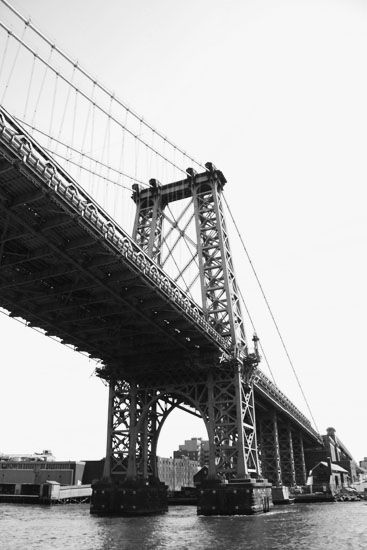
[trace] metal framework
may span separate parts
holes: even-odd
[[[188,179],[162,186],[152,179],[148,190],[135,185],[133,197],[137,207],[133,236],[146,253],[159,262],[161,258],[162,240],[162,226],[164,210],[170,202],[193,197],[197,242],[197,252],[204,316],[211,327],[225,339],[230,350],[219,364],[214,361],[206,368],[199,356],[198,367],[206,371],[204,377],[196,378],[182,385],[182,376],[178,374],[173,385],[154,385],[148,392],[150,396],[158,392],[160,402],[171,408],[180,404],[176,396],[180,394],[182,402],[191,405],[207,426],[209,441],[209,478],[243,478],[259,474],[255,421],[255,412],[253,386],[258,360],[258,353],[250,354],[248,350],[231,254],[223,210],[221,194],[226,181],[223,174],[210,163],[206,164],[207,171],[199,175],[188,168]],[[153,471],[151,459],[160,427],[156,414],[156,399],[148,406],[141,392],[142,383],[131,383],[129,393],[118,391],[120,384],[117,380],[111,380],[111,402],[116,403],[110,410],[108,455],[106,475],[115,476],[122,473],[128,477],[137,475],[136,464],[141,463],[139,475]],[[121,437],[121,433],[130,433],[128,440]]]
[[[282,484],[282,472],[281,467],[277,417],[276,413],[274,410],[269,413],[258,415],[258,425],[257,425],[260,443],[259,447],[262,471],[262,475],[274,485],[278,486]]]
[[[296,475],[294,458],[293,445],[293,440],[291,427],[288,422],[284,423],[280,422],[278,425],[279,449],[280,453],[280,458],[282,474],[282,480],[283,484],[292,487],[296,485]]]
[[[147,222],[138,230],[141,247],[122,230],[88,195],[24,130],[4,109],[0,108],[0,306],[46,332],[102,361],[97,373],[111,384],[106,476],[155,475],[155,452],[158,435],[166,417],[174,407],[182,407],[203,419],[207,426],[211,448],[210,476],[255,476],[259,471],[255,425],[254,388],[257,400],[277,409],[282,417],[300,429],[308,441],[320,441],[309,422],[281,391],[256,368],[257,355],[248,353],[221,202],[221,192],[225,181],[223,175],[210,164],[202,175],[189,171],[186,180],[146,191],[154,195],[157,229],[164,203],[192,197],[195,202],[195,215],[200,276],[204,303],[202,309],[166,274],[152,257],[159,259],[159,231],[155,230],[151,241]]]

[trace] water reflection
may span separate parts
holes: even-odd
[[[196,550],[244,550],[304,550],[365,550],[367,546],[367,502],[348,502],[344,503],[302,504],[276,508],[268,514],[258,516],[210,517],[197,516],[195,507],[172,506],[167,514],[142,518],[100,518],[90,515],[88,505],[70,505],[50,507],[0,504],[1,550],[72,550],[151,550],[155,549]]]

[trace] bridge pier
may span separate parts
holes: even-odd
[[[259,433],[262,474],[273,485],[278,486],[282,486],[282,472],[281,467],[277,415],[276,411],[275,410],[268,414],[264,414],[259,417],[257,427]]]
[[[295,465],[294,461],[293,444],[292,433],[289,422],[285,423],[279,423],[278,427],[279,433],[279,441],[280,455],[282,475],[282,479],[283,485],[290,487],[294,487],[296,484]]]
[[[0,106],[0,161],[1,175],[0,227],[3,267],[0,279],[0,302],[14,317],[18,317],[101,361],[96,373],[110,384],[106,462],[103,479],[94,485],[91,513],[130,514],[157,513],[166,510],[165,489],[157,479],[156,454],[157,442],[162,425],[173,408],[178,407],[203,419],[207,427],[210,441],[210,480],[202,489],[201,512],[210,514],[214,507],[222,514],[258,512],[267,508],[268,484],[260,479],[255,415],[254,386],[266,412],[274,405],[288,420],[294,418],[312,442],[321,442],[309,423],[278,388],[257,368],[260,359],[254,337],[254,354],[249,350],[225,221],[222,191],[227,179],[210,163],[206,163],[206,171],[198,174],[189,167],[185,179],[163,185],[151,179],[149,188],[134,187],[133,198],[137,205],[137,217],[132,240],[11,116]],[[172,255],[178,241],[162,236],[163,212],[170,202],[192,199],[193,214],[188,213],[184,232],[176,222],[170,224],[182,237],[191,222],[187,236],[194,252],[189,262],[184,261],[172,279],[163,268]],[[272,482],[279,483],[279,477],[288,475],[289,485],[295,484],[297,463],[304,479],[303,444],[294,446],[290,427],[278,434],[276,416],[269,430],[276,453]],[[189,290],[199,276],[201,291],[201,306],[180,287],[181,282]],[[182,276],[191,268],[195,277],[188,287]],[[169,250],[162,259],[163,243]],[[4,238],[10,230],[12,239]]]
[[[306,468],[304,452],[303,437],[301,432],[298,432],[298,434],[294,434],[293,443],[294,460],[295,466],[296,484],[300,486],[305,486],[307,481],[307,472]]]
[[[250,515],[260,513],[268,512],[273,505],[272,501],[271,484],[259,477],[258,479],[234,479],[226,483],[215,481],[208,481],[202,485],[199,491],[197,513],[199,515]]]
[[[142,479],[131,480],[127,479],[122,482],[103,480],[93,484],[90,510],[91,514],[100,515],[134,516],[164,513],[168,510],[167,497],[167,486],[157,479],[146,480]]]

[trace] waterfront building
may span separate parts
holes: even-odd
[[[305,460],[308,471],[314,469],[316,465],[322,462],[326,462],[330,460],[332,464],[340,467],[348,473],[342,478],[344,479],[343,484],[349,483],[354,483],[359,480],[360,467],[344,444],[336,435],[336,429],[329,427],[326,434],[322,436],[323,445],[319,448],[305,449]]]
[[[38,486],[51,481],[60,483],[60,485],[81,485],[85,462],[70,461],[60,461],[32,460],[28,459],[22,460],[0,460],[0,493],[8,489],[7,485],[27,485]]]
[[[199,469],[199,462],[196,460],[192,460],[184,455],[182,458],[167,458],[157,457],[157,466],[159,479],[168,486],[168,491],[180,491],[182,487],[194,487],[194,476]]]
[[[189,440],[185,440],[184,444],[180,445],[178,450],[174,451],[174,458],[181,458],[186,457],[192,460],[198,461],[200,467],[208,465],[209,459],[209,441],[194,437]]]
[[[363,457],[365,458],[359,462],[359,465],[362,470],[363,470],[362,475],[367,478],[367,457]]]
[[[324,492],[331,491],[333,494],[343,487],[348,485],[349,479],[348,471],[337,464],[333,463],[329,458],[328,460],[319,462],[311,471],[307,482],[310,487],[311,492]]]
[[[7,461],[41,461],[52,462],[56,460],[51,450],[46,449],[39,453],[35,452],[36,453],[20,453],[22,454],[16,453],[0,453],[0,462]]]

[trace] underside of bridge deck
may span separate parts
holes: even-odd
[[[307,419],[293,404],[257,367],[259,356],[248,351],[221,201],[221,191],[225,180],[210,162],[207,173],[193,174],[184,184],[193,190],[197,203],[197,226],[201,228],[203,266],[201,271],[203,287],[211,298],[211,309],[203,311],[162,269],[159,264],[116,224],[88,195],[4,110],[0,108],[0,306],[20,318],[101,361],[98,375],[109,381],[110,388],[105,478],[114,482],[155,479],[156,447],[161,427],[170,411],[177,406],[197,414],[206,424],[210,443],[209,482],[238,480],[239,492],[247,495],[246,480],[254,485],[251,489],[257,496],[256,510],[263,510],[263,499],[268,499],[269,485],[262,486],[260,460],[274,483],[285,481],[291,485],[304,478],[303,437],[317,443],[319,437]],[[216,278],[210,275],[209,292],[205,284],[212,269],[222,274]],[[237,513],[237,504],[233,505],[220,513]],[[222,323],[217,320],[219,299],[221,303]],[[222,495],[226,501],[228,491],[223,482]],[[256,417],[258,415],[259,447],[256,432]],[[111,496],[121,490],[113,486]],[[216,282],[221,284],[218,299]],[[158,485],[152,491],[160,494]],[[276,462],[270,460],[271,451]]]
[[[202,380],[205,369],[217,365],[222,354],[228,352],[228,342],[205,320],[203,312],[90,197],[19,125],[4,109],[0,108],[0,305],[13,316],[25,319],[30,326],[39,327],[62,341],[102,361],[101,376],[108,379],[111,373],[123,379],[148,384]],[[255,385],[256,401],[262,399],[297,423],[317,442],[318,436],[308,421],[293,404],[260,370]]]
[[[199,308],[184,298],[170,280],[154,270],[138,247],[133,248],[133,241],[125,234],[125,254],[117,251],[112,234],[105,235],[111,228],[105,227],[98,231],[97,207],[87,195],[78,196],[70,180],[62,195],[62,182],[52,190],[42,181],[47,170],[47,159],[42,159],[42,152],[30,142],[18,143],[19,157],[2,142],[0,153],[0,305],[14,316],[23,318],[32,326],[39,327],[54,336],[102,361],[110,369],[116,369],[127,379],[141,375],[166,376],[172,370],[191,377],[196,368],[195,357],[198,353],[212,362],[214,357],[218,358],[221,351],[210,333]],[[25,149],[36,157],[35,164],[22,162]],[[45,164],[39,174],[40,158]],[[160,282],[162,291],[154,283],[154,278]],[[176,295],[177,303],[170,298],[173,291]],[[202,323],[202,330],[196,321],[198,318]],[[186,303],[180,308],[180,300]]]

